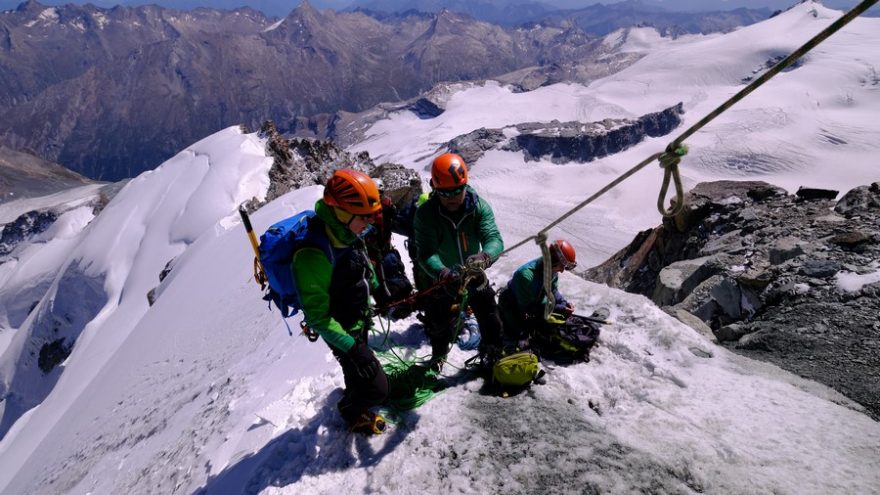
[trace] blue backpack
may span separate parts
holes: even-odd
[[[259,257],[268,281],[269,289],[263,300],[274,302],[284,318],[297,314],[302,307],[293,279],[293,274],[291,265],[294,253],[302,247],[309,246],[321,248],[332,263],[333,259],[332,249],[323,229],[309,227],[316,215],[313,210],[306,210],[293,216],[278,222],[269,227],[260,238]]]

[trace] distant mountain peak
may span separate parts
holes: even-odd
[[[307,0],[303,0],[293,11],[298,11],[302,13],[311,12],[316,13],[320,12]]]
[[[462,22],[473,18],[468,15],[459,13],[443,8],[432,17],[431,27],[429,31],[433,34],[460,34],[460,26]],[[482,22],[474,19],[472,21]]]
[[[303,0],[301,4],[291,11],[287,18],[288,19],[306,21],[312,22],[320,20],[323,14],[306,0]]]
[[[17,12],[29,12],[42,11],[48,7],[44,5],[35,0],[27,0],[19,5],[15,10]]]

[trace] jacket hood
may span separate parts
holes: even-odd
[[[346,225],[339,221],[334,212],[332,207],[324,203],[323,199],[319,199],[315,205],[315,210],[317,217],[323,221],[331,238],[331,242],[335,244],[350,245],[354,243],[357,237]]]

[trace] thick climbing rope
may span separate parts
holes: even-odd
[[[390,389],[388,405],[398,412],[410,410],[419,407],[432,398],[443,388],[437,378],[439,373],[424,366],[428,361],[423,357],[417,357],[413,359],[406,359],[395,351],[396,344],[390,337],[390,325],[386,328],[380,316],[380,334],[385,334],[381,347],[386,350],[376,350],[376,355],[384,360],[382,365],[388,377]],[[485,279],[484,271],[480,268],[465,268],[460,282],[461,287],[457,295],[461,298],[457,304],[458,314],[454,332],[450,344],[454,342],[461,329],[463,318],[463,308],[467,307],[468,299],[468,292],[466,287],[473,281],[481,277]],[[420,293],[422,295],[442,287],[446,287],[449,282],[441,282]]]
[[[554,293],[552,289],[552,282],[553,276],[551,266],[552,261],[549,248],[546,241],[546,235],[539,242],[542,254],[544,270],[543,271],[543,275],[542,286],[547,299],[544,309],[544,320],[546,321],[550,316],[555,306],[556,302]]]
[[[442,387],[437,379],[437,373],[423,365],[428,361],[423,357],[417,357],[413,359],[407,359],[396,352],[397,345],[390,337],[390,323],[386,329],[382,317],[379,317],[380,326],[384,339],[381,346],[384,350],[374,349],[376,356],[382,359],[382,366],[388,379],[389,387],[389,394],[387,405],[394,411],[398,413],[418,408],[436,395]]]
[[[672,217],[681,212],[684,207],[684,195],[678,168],[681,159],[689,151],[684,141],[732,106],[744,98],[793,63],[875,4],[880,0],[864,0],[800,47],[730,98],[685,131],[670,143],[663,152],[653,154],[620,176],[551,223],[535,235],[526,238],[500,253],[500,257],[532,240],[541,246],[544,262],[544,289],[548,296],[545,308],[545,320],[555,304],[549,282],[552,278],[552,269],[546,244],[548,231],[616,186],[636,173],[655,160],[659,160],[661,166],[664,170],[664,177],[657,203],[658,211],[666,217]],[[676,193],[671,209],[666,211],[664,204],[670,181],[674,182]]]

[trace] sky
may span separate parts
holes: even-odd
[[[282,0],[180,0],[127,0],[122,2],[115,0],[72,1],[66,0],[40,0],[43,5],[58,5],[70,3],[79,4],[91,3],[101,7],[111,7],[118,4],[131,5],[139,5],[152,3],[174,8],[202,6],[231,9],[246,5],[277,15],[282,12],[288,11],[298,4],[297,0],[288,1]],[[795,3],[795,0],[644,0],[672,10],[690,11],[713,10],[726,10],[742,7],[754,8],[783,9]],[[561,8],[577,8],[598,3],[617,3],[625,0],[607,0],[603,2],[597,2],[593,0],[544,0],[543,3]],[[351,0],[311,0],[311,4],[320,8],[331,8],[340,10],[351,4]],[[825,4],[835,8],[847,8],[857,4],[858,0],[826,0]],[[18,0],[0,0],[0,9],[13,9],[22,1]],[[513,4],[522,2],[511,0]]]
[[[370,438],[347,433],[335,409],[343,385],[341,372],[324,344],[289,336],[277,312],[268,310],[251,278],[251,249],[235,210],[240,201],[266,195],[270,162],[261,138],[232,127],[197,142],[156,169],[131,180],[95,220],[81,202],[96,193],[87,187],[56,197],[2,204],[0,216],[9,219],[39,203],[69,205],[51,232],[20,247],[0,268],[0,301],[39,300],[31,316],[10,328],[8,304],[0,305],[0,373],[4,413],[38,398],[0,441],[0,493],[338,493],[341,485],[353,493],[507,493],[564,492],[589,486],[602,493],[776,493],[781,494],[880,493],[880,426],[839,393],[771,366],[732,354],[658,309],[645,298],[588,282],[570,273],[561,274],[560,289],[583,313],[604,306],[612,313],[589,362],[566,367],[547,365],[548,383],[507,399],[483,392],[482,382],[457,371],[472,353],[454,349],[444,375],[449,388],[415,411],[389,415],[393,425],[386,434]],[[420,120],[403,111],[375,124],[351,151],[369,150],[374,159],[389,158],[421,172],[444,140],[482,126],[499,127],[519,122],[634,117],[683,101],[687,126],[732,94],[773,54],[786,53],[830,23],[839,13],[802,5],[785,14],[728,34],[661,39],[651,29],[636,29],[607,38],[606,44],[645,56],[627,69],[584,86],[561,84],[516,94],[492,82],[459,91],[438,118]],[[860,19],[821,45],[798,69],[783,73],[688,140],[692,152],[681,162],[686,189],[702,179],[763,179],[790,190],[805,184],[844,190],[876,180],[878,82],[880,19]],[[470,182],[493,207],[507,245],[532,234],[641,159],[665,147],[669,137],[647,140],[624,152],[585,164],[524,161],[521,154],[494,149],[471,166]],[[636,232],[660,223],[654,205],[660,181],[659,168],[649,167],[550,233],[570,239],[578,250],[580,267],[592,267],[626,245]],[[47,377],[35,371],[29,335],[78,335],[72,355]],[[283,195],[251,215],[256,231],[314,203],[322,189],[314,186]],[[414,318],[384,324],[398,354],[416,360],[430,349]],[[494,283],[503,284],[517,266],[539,253],[526,245],[500,259],[488,272]],[[160,284],[157,274],[173,259],[173,270]],[[382,350],[386,335],[379,332],[370,344]],[[156,303],[149,307],[144,294],[156,287]]]

